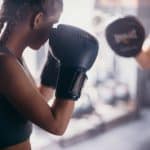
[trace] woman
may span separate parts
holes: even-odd
[[[25,68],[22,61],[22,56],[24,49],[28,46],[33,49],[39,49],[41,45],[45,43],[48,39],[49,30],[52,25],[57,22],[59,18],[62,11],[62,1],[60,0],[3,0],[2,8],[0,14],[0,26],[2,30],[0,41],[0,149],[11,150],[27,150],[31,149],[29,140],[32,129],[30,121],[34,123],[42,128],[47,131],[54,134],[61,135],[63,134],[67,126],[72,114],[74,106],[74,101],[72,100],[63,101],[56,98],[51,108],[48,104],[44,101],[50,98],[53,90],[50,88],[42,86],[38,89],[32,81],[31,76]]]

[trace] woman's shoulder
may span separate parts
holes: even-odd
[[[2,52],[0,49],[0,71],[2,76],[3,72],[5,74],[9,72],[13,72],[13,69],[16,67],[14,66],[18,66],[18,63],[16,58],[10,54],[5,52]]]
[[[10,53],[6,52],[5,52],[0,49],[0,64],[3,65],[1,64],[6,64],[10,62],[12,62],[10,63],[17,61],[15,59]]]
[[[9,54],[0,51],[0,91],[2,91],[2,89],[7,81],[8,79],[10,82],[10,78],[11,79],[13,74],[17,74],[15,73],[18,71],[13,69],[17,67],[14,66],[17,66],[17,63],[14,57]]]

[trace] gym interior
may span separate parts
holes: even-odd
[[[80,100],[76,101],[76,106],[71,120],[66,132],[63,136],[58,136],[52,135],[44,131],[35,125],[31,137],[32,150],[79,150],[83,149],[90,150],[94,149],[95,150],[122,150],[126,149],[131,150],[150,150],[150,108],[149,110],[150,104],[150,74],[149,69],[142,69],[137,63],[134,58],[126,58],[116,55],[111,49],[106,40],[105,33],[106,26],[115,19],[128,15],[136,16],[142,23],[145,29],[146,37],[148,37],[150,32],[150,0],[74,0],[64,0],[64,9],[58,25],[60,23],[73,25],[81,28],[93,34],[98,39],[99,45],[99,51],[98,56],[92,68],[88,73],[88,79],[84,87]],[[40,73],[46,59],[48,45],[47,43],[37,52],[27,49],[24,54],[24,57],[29,68],[37,83],[40,83]],[[150,44],[150,38],[146,42]]]

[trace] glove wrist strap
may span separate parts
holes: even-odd
[[[61,79],[61,74],[60,72],[60,77],[58,82],[58,86],[56,90],[56,97],[60,98],[64,100],[69,100],[67,99],[76,100],[79,98],[80,98],[81,92],[85,82],[87,78],[86,74],[85,73],[85,72],[78,71],[74,72],[70,72],[70,70],[68,75],[67,72],[66,70],[66,72],[62,72],[62,74],[66,73],[66,76],[63,75],[63,77],[67,77],[65,79]],[[67,81],[67,79],[68,79],[70,78],[72,79]],[[69,75],[69,78],[68,76]],[[61,81],[62,80],[64,81]]]

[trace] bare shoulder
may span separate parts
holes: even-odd
[[[10,73],[10,76],[12,71],[12,73],[16,71],[17,67],[19,69],[20,68],[19,65],[20,67],[19,63],[18,63],[16,58],[8,54],[0,53],[0,72],[1,72],[0,76],[5,75],[9,75]]]
[[[13,77],[21,72],[21,70],[23,71],[20,64],[18,63],[17,59],[9,54],[1,53],[0,54],[0,89],[3,88],[6,82],[8,83],[9,81],[13,80]]]
[[[1,52],[0,50],[0,67],[5,66],[6,66],[12,63],[16,63],[17,62],[16,58],[11,55],[7,53]]]
[[[11,69],[11,66],[16,64],[16,59],[10,55],[5,53],[1,53],[0,51],[0,66],[1,76],[3,73],[3,71],[8,71],[6,70]]]

